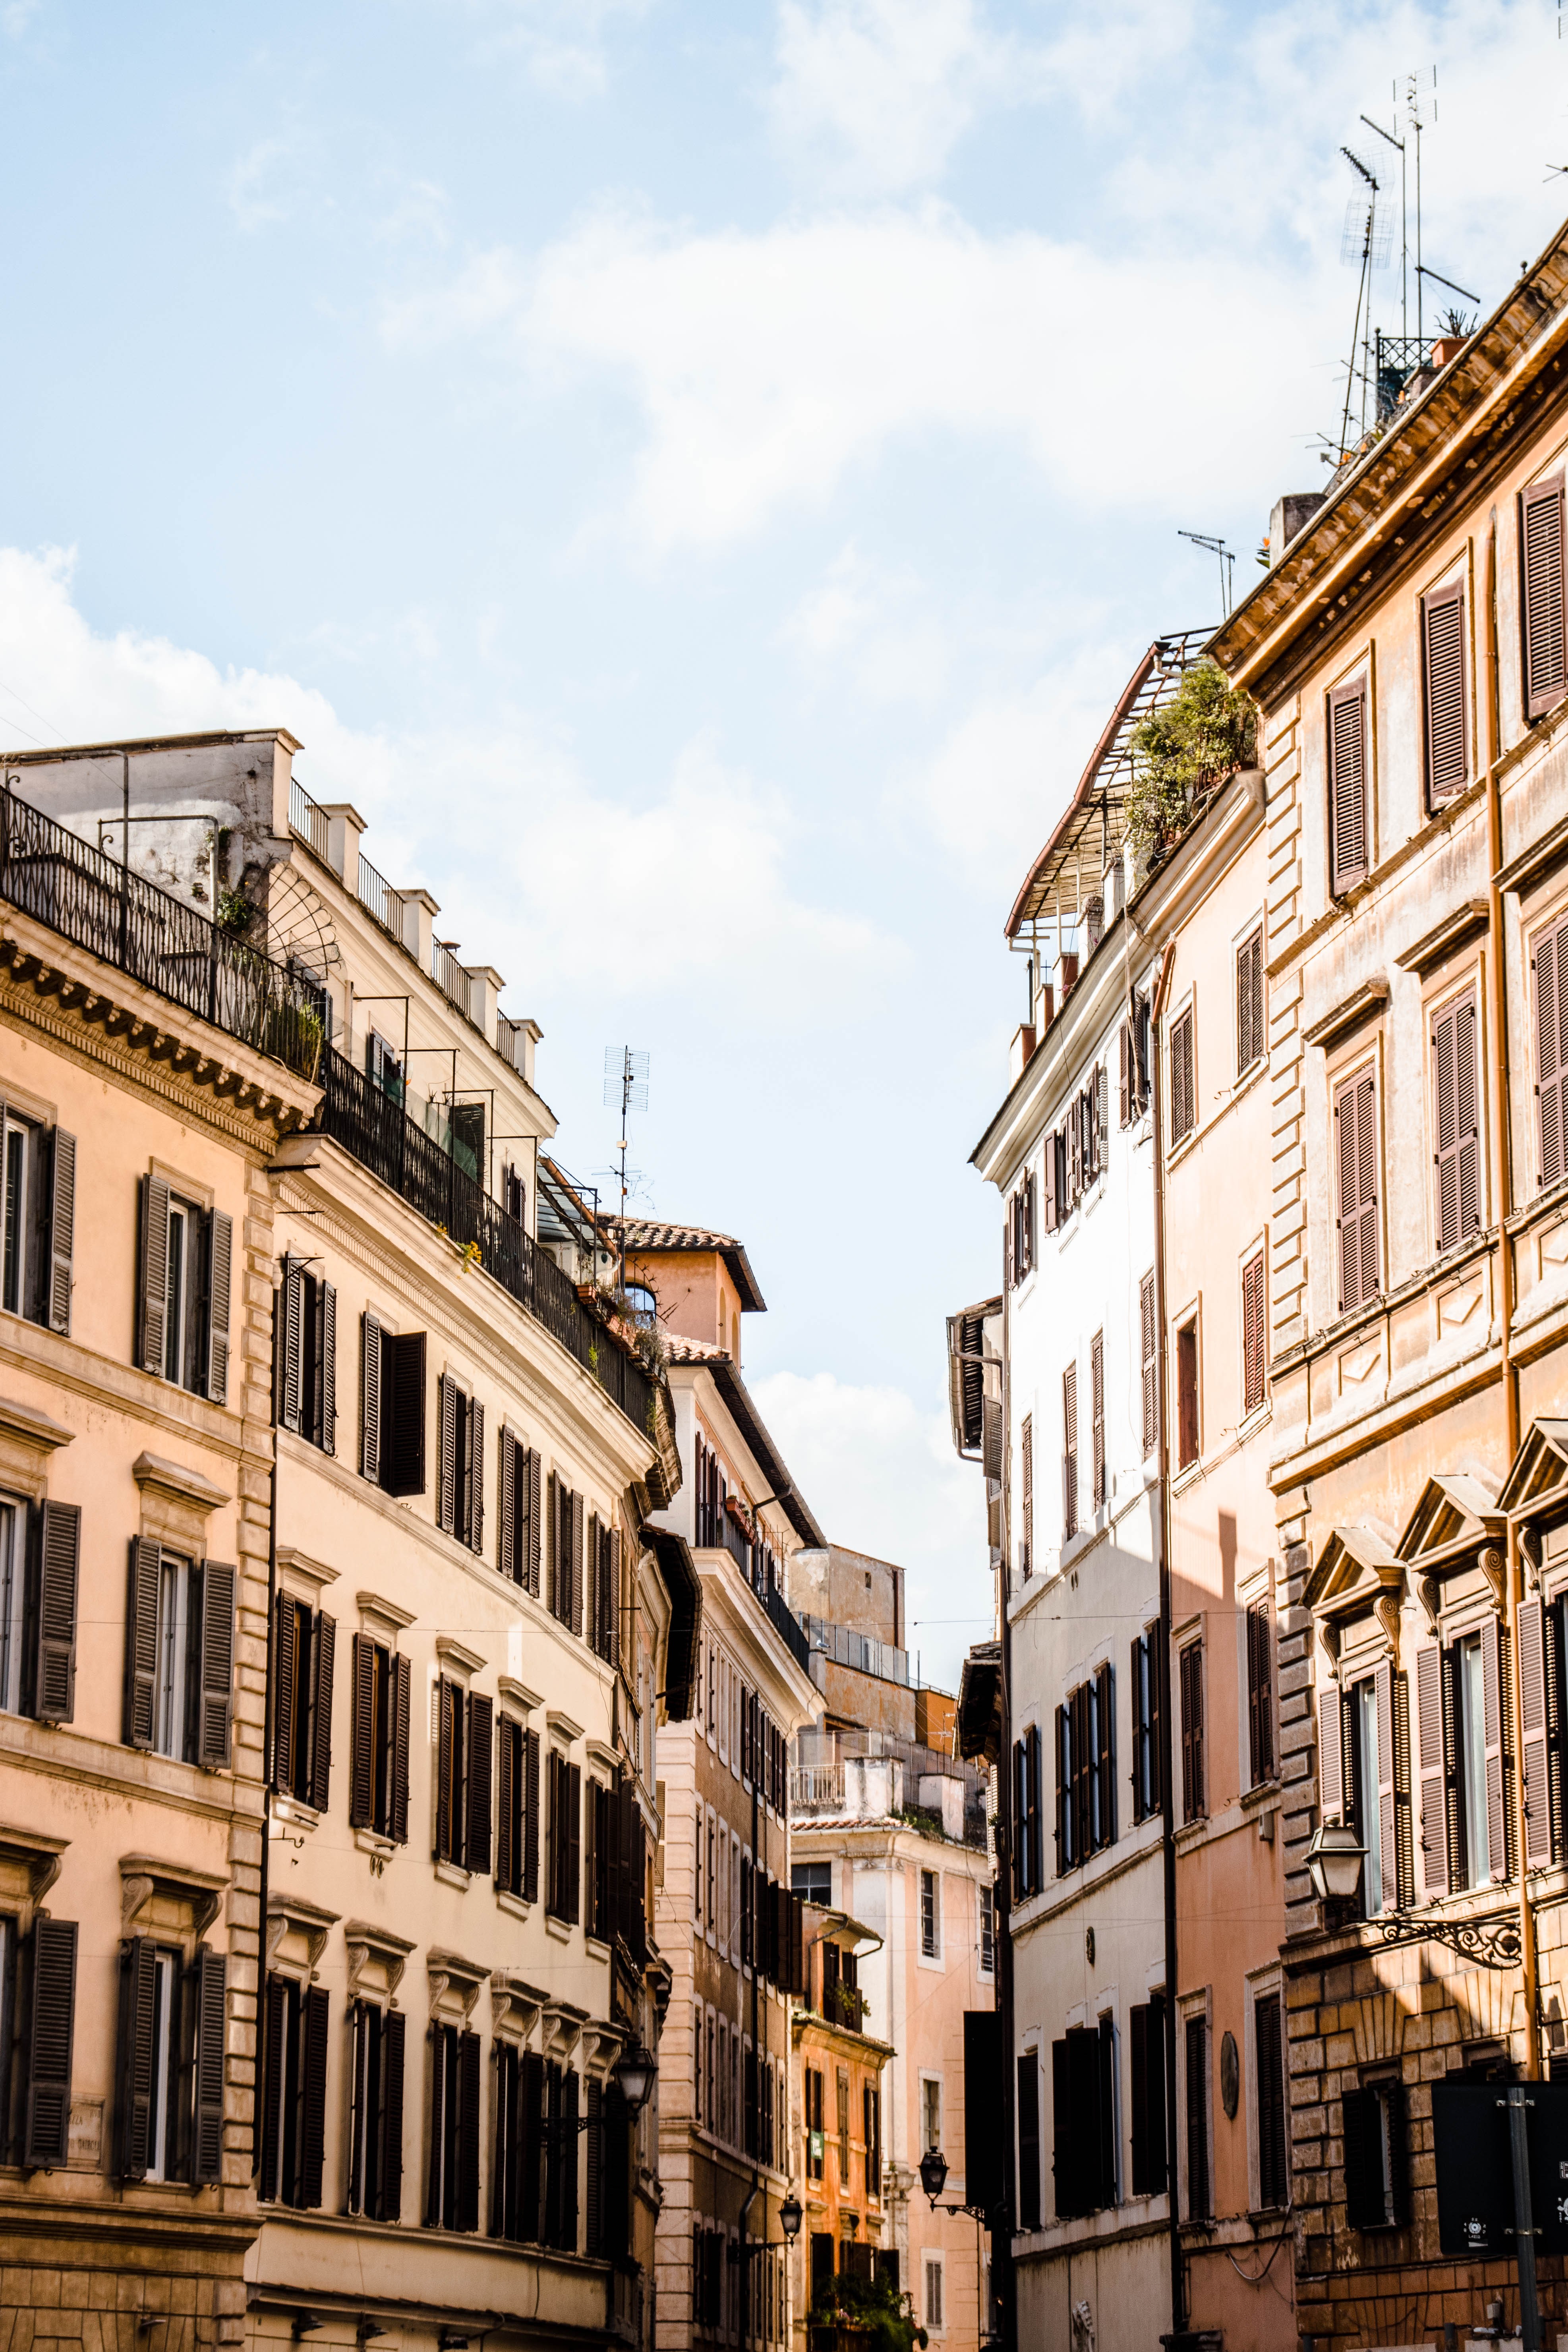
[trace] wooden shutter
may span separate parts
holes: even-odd
[[[1490,1877],[1497,1883],[1508,1877],[1507,1829],[1504,1773],[1505,1718],[1501,1643],[1497,1618],[1490,1615],[1483,1622],[1480,1637],[1483,1668],[1485,1760]]]
[[[1106,1501],[1106,1465],[1105,1449],[1103,1332],[1097,1332],[1091,1342],[1091,1465],[1093,1506],[1098,1509]]]
[[[1130,1023],[1124,1020],[1119,1027],[1119,1121],[1123,1129],[1131,1122],[1134,1094],[1131,1035]]]
[[[79,1570],[80,1510],[78,1506],[45,1500],[37,1513],[37,1597],[34,1625],[35,1647],[29,1668],[33,1709],[39,1719],[55,1724],[69,1722],[73,1717]]]
[[[298,1619],[299,1606],[289,1593],[279,1592],[274,1604],[273,1707],[271,1773],[273,1787],[293,1793],[296,1777],[295,1763]]]
[[[576,2251],[578,2231],[578,2130],[580,2078],[574,2071],[567,2069],[562,2081],[561,2115],[561,2182],[556,2243],[564,2251]]]
[[[1426,790],[1429,805],[1435,807],[1462,791],[1469,780],[1464,582],[1461,576],[1422,598],[1422,646]]]
[[[1040,2225],[1040,2183],[1038,2083],[1037,2057],[1030,2051],[1016,2057],[1018,2157],[1018,2226],[1021,2231],[1037,2230]],[[1058,2131],[1058,2161],[1060,2167],[1067,2154]],[[1065,2050],[1059,2042],[1055,2048],[1062,2051],[1065,2075]],[[1058,2177],[1058,2210],[1061,2205]]]
[[[388,2010],[382,2014],[382,2050],[384,2074],[382,2117],[380,2219],[395,2222],[401,2218],[401,2195],[403,2167],[403,2117],[405,2048],[405,2016],[401,2011]]]
[[[542,1457],[536,1449],[529,1449],[527,1455],[528,1475],[527,1572],[527,1590],[532,1597],[539,1598],[541,1590],[541,1559],[542,1528]]]
[[[393,1763],[390,1837],[396,1843],[407,1842],[411,1691],[411,1667],[407,1656],[396,1653],[390,1661],[389,1680],[391,1684]]]
[[[210,1769],[227,1765],[231,1756],[237,1570],[233,1566],[205,1559],[193,1576],[192,1632],[199,1631],[199,1713],[196,1729],[196,1762]]]
[[[463,1696],[455,1682],[443,1675],[437,1684],[437,1741],[436,1831],[435,1852],[437,1861],[454,1862],[455,1795],[454,1780],[457,1743],[456,1714]]]
[[[539,1900],[540,1859],[540,1775],[541,1744],[539,1733],[531,1727],[522,1733],[523,1789],[522,1793],[523,1827],[522,1895],[530,1904]]]
[[[146,1538],[132,1538],[131,1543],[127,1611],[124,1724],[124,1743],[139,1748],[152,1748],[154,1730],[154,1705],[157,1655],[157,1623],[161,1560],[160,1545]]]
[[[261,2060],[258,2069],[261,2102],[260,2156],[258,2192],[263,2201],[275,2200],[279,2195],[280,2158],[279,2129],[280,2087],[283,2080],[288,1988],[283,1979],[269,1973],[265,1981]]]
[[[225,1954],[205,1944],[197,1948],[194,1970],[195,2046],[194,2066],[194,2113],[192,2177],[196,2186],[218,2183],[222,2176],[226,1988],[226,1959]]]
[[[1536,1034],[1536,1087],[1541,1186],[1557,1183],[1568,1164],[1568,921],[1563,921],[1538,937],[1531,957],[1535,988]]]
[[[437,1524],[449,1536],[457,1533],[457,1499],[456,1493],[458,1393],[453,1381],[443,1372],[438,1381],[439,1421],[439,1449],[437,1498]]]
[[[605,1656],[612,1667],[618,1667],[620,1661],[619,1644],[622,1564],[622,1538],[619,1527],[610,1529],[607,1540],[606,1579],[606,1595],[608,1602],[607,1637]]]
[[[1258,1998],[1254,2007],[1260,2204],[1266,2209],[1281,2209],[1289,2202],[1281,2009],[1280,1996],[1277,1993]]]
[[[1339,1087],[1333,1097],[1338,1178],[1341,1283],[1341,1312],[1347,1312],[1376,1295],[1380,1289],[1377,1195],[1376,1080],[1373,1071],[1365,1070]]]
[[[1398,1866],[1395,1831],[1395,1765],[1392,1666],[1386,1660],[1375,1668],[1374,1681],[1378,1751],[1378,1799],[1381,1860],[1381,1909],[1391,1912],[1399,1907]]]
[[[369,2156],[374,2103],[374,2088],[371,2062],[371,2008],[362,2000],[354,2001],[350,2015],[351,2038],[347,2208],[352,2214],[364,2210],[366,2202],[366,2160]]]
[[[1043,1743],[1039,1727],[1030,1726],[1026,1737],[1026,1781],[1027,1811],[1028,1867],[1030,1892],[1039,1892],[1043,1885]]]
[[[1249,1414],[1263,1404],[1265,1391],[1265,1259],[1261,1250],[1242,1268],[1242,1309],[1244,1371],[1243,1414]]]
[[[584,1622],[585,1636],[590,1647],[597,1652],[599,1644],[599,1608],[602,1595],[599,1570],[599,1549],[600,1530],[597,1514],[589,1513],[586,1519],[586,1557],[587,1568]],[[744,1722],[744,1705],[742,1701],[742,1718]]]
[[[516,2133],[519,2148],[521,2177],[519,2238],[526,2242],[539,2242],[542,2237],[545,2142],[542,2125],[545,2095],[545,2061],[540,2053],[526,2051],[521,2054],[518,2070],[518,2103]]]
[[[374,1673],[376,1643],[357,1631],[352,1640],[352,1714],[350,1826],[371,1827],[374,1820],[375,1770],[374,1735]]]
[[[1152,1272],[1142,1277],[1140,1286],[1142,1454],[1146,1456],[1153,1451],[1158,1442],[1158,1372],[1154,1276]]]
[[[1265,1053],[1265,1037],[1263,1011],[1262,934],[1261,927],[1251,935],[1238,951],[1237,968],[1237,1076],[1247,1072]]]
[[[1170,1050],[1171,1080],[1172,1144],[1179,1144],[1189,1135],[1195,1122],[1193,1012],[1188,1006],[1172,1024]]]
[[[584,1502],[581,1494],[574,1493],[571,1499],[571,1595],[569,1612],[565,1622],[581,1637],[583,1626],[584,1525]]]
[[[1208,2028],[1205,2018],[1188,2018],[1185,2028],[1188,2178],[1188,2217],[1207,2218],[1211,2211],[1208,2141],[1209,2088]]]
[[[1268,1604],[1265,1602],[1250,1606],[1246,1612],[1246,1637],[1248,1717],[1249,1780],[1256,1789],[1273,1778],[1270,1633]]]
[[[1345,1791],[1343,1760],[1342,1695],[1337,1684],[1325,1684],[1320,1694],[1319,1783],[1321,1819],[1343,1822],[1345,1815]]]
[[[562,1563],[562,1547],[560,1538],[561,1496],[563,1490],[553,1469],[548,1478],[547,1516],[546,1605],[558,1619],[563,1614],[558,1599],[564,1571]]]
[[[331,1747],[331,1726],[335,1655],[335,1621],[323,1613],[317,1613],[314,1628],[312,1743],[309,1803],[322,1811],[329,1806]]]
[[[154,1174],[141,1179],[137,1361],[142,1369],[161,1378],[165,1373],[169,1217],[170,1192],[167,1181]]]
[[[1366,688],[1364,678],[1333,690],[1329,698],[1331,893],[1337,895],[1363,877],[1367,870]]]
[[[1564,1848],[1563,1789],[1565,1757],[1563,1623],[1563,1605],[1559,1601],[1545,1612],[1544,1622],[1545,1644],[1545,1711],[1547,1747],[1547,1777],[1551,1851],[1554,1859],[1562,1856]]]
[[[155,1947],[150,1938],[132,1937],[121,1950],[118,2059],[119,2174],[121,2180],[137,2181],[145,2179],[149,2159],[155,2031]]]
[[[468,1715],[466,1864],[471,1873],[489,1874],[491,1863],[491,1769],[493,1737],[493,1701],[487,1696],[472,1693],[468,1700]]]
[[[520,1854],[515,1815],[519,1783],[517,1748],[519,1727],[514,1719],[502,1716],[498,1726],[497,1761],[496,1882],[498,1888],[516,1894]]]
[[[321,2204],[327,2079],[330,1999],[325,1988],[311,1985],[300,1995],[300,2141],[298,2162],[299,2204],[310,2210]]]
[[[1450,1250],[1479,1228],[1479,1108],[1475,997],[1471,992],[1433,1018],[1431,1028],[1434,1077],[1436,1198],[1436,1236],[1439,1252]]]
[[[456,2228],[467,2231],[478,2231],[479,2210],[481,2094],[480,2038],[469,2031],[458,2036],[457,2066],[457,2176]]]
[[[1363,2231],[1384,2227],[1387,2219],[1383,2156],[1383,2125],[1378,2091],[1373,2087],[1345,2091],[1342,2102],[1346,2215],[1350,2227]]]
[[[1059,1224],[1061,1213],[1059,1194],[1058,1162],[1059,1158],[1058,1135],[1053,1133],[1047,1136],[1043,1157],[1044,1177],[1044,1220],[1046,1232],[1054,1232]]]
[[[498,1450],[498,1566],[502,1575],[513,1580],[521,1581],[515,1517],[517,1503],[517,1444],[510,1432],[503,1426],[500,1433]]]
[[[469,1399],[468,1412],[468,1437],[465,1469],[467,1539],[470,1549],[476,1555],[483,1554],[484,1490],[483,1482],[485,1409],[478,1400]]]
[[[1521,496],[1524,695],[1526,718],[1534,719],[1555,707],[1568,689],[1568,650],[1564,641],[1563,479],[1560,473],[1526,489]]]
[[[1021,1901],[1027,1892],[1027,1803],[1026,1781],[1026,1748],[1022,1738],[1013,1745],[1012,1884],[1015,1901]],[[1058,1874],[1062,1871],[1062,1790],[1058,1782]],[[1059,1706],[1057,1712],[1059,1726],[1061,1712]]]
[[[1063,1377],[1063,1418],[1064,1422],[1063,1494],[1064,1536],[1070,1537],[1078,1532],[1079,1517],[1077,1465],[1078,1461],[1078,1415],[1077,1369],[1075,1365],[1068,1368]]]
[[[563,1768],[563,1785],[566,1801],[565,1843],[565,1885],[563,1891],[566,1900],[562,1916],[575,1925],[581,1918],[581,1883],[582,1773],[580,1766],[571,1765]]]
[[[384,1354],[382,1328],[374,1314],[367,1311],[361,1318],[362,1422],[361,1474],[374,1482],[380,1483],[381,1471],[382,1378]]]
[[[22,2161],[27,2168],[64,2167],[68,2155],[78,1941],[78,1924],[37,1915],[32,1931],[32,1975]]]
[[[77,1143],[75,1136],[57,1127],[49,1133],[43,1206],[43,1240],[45,1294],[45,1320],[51,1331],[69,1336],[73,1265]]]
[[[1101,1846],[1115,1840],[1114,1704],[1113,1669],[1108,1660],[1100,1665],[1096,1678],[1098,1748],[1095,1763],[1098,1776],[1098,1795]]]
[[[426,1490],[425,1433],[426,1430],[426,1333],[384,1335],[389,1373],[389,1394],[383,1400],[384,1423],[381,1482],[385,1490],[398,1496],[422,1493]]]
[[[209,1213],[207,1236],[206,1394],[210,1400],[220,1404],[226,1403],[229,1363],[233,1244],[233,1220],[227,1213],[215,1209]]]
[[[1522,1601],[1517,1610],[1526,1864],[1542,1864],[1551,1862],[1552,1850],[1551,1811],[1548,1794],[1548,1754],[1544,1607],[1538,1596]]]
[[[334,1286],[323,1281],[318,1286],[318,1346],[319,1412],[316,1441],[326,1454],[335,1455],[336,1384],[336,1294]]]
[[[1406,2226],[1411,2217],[1408,2133],[1405,2087],[1402,2079],[1393,2079],[1379,2087],[1386,2119],[1386,2141],[1389,2165],[1388,2195],[1391,2221],[1395,2227]]]

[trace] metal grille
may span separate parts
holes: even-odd
[[[289,824],[291,831],[305,842],[323,863],[328,863],[329,821],[325,810],[316,803],[297,781],[290,779]]]

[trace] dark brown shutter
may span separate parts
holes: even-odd
[[[1259,1997],[1255,2003],[1254,2019],[1257,2073],[1257,2106],[1259,2170],[1259,2202],[1266,2209],[1281,2209],[1289,2203],[1289,2187],[1281,2004],[1279,1993]]]
[[[442,2226],[444,2177],[451,2162],[447,2134],[451,2027],[437,2023],[431,2025],[429,2036],[429,2134],[425,2225],[434,2229]]]
[[[1142,1278],[1140,1289],[1142,1452],[1146,1457],[1158,1444],[1158,1371],[1154,1275],[1151,1272]]]
[[[439,1447],[437,1496],[437,1524],[448,1535],[456,1533],[456,1467],[458,1395],[454,1382],[443,1372],[438,1381],[439,1423]]]
[[[597,1651],[599,1643],[599,1604],[601,1597],[599,1569],[599,1523],[596,1514],[589,1513],[586,1519],[585,1541],[587,1570],[584,1631],[589,1646]]]
[[[435,1851],[437,1860],[452,1863],[455,1812],[453,1779],[456,1760],[456,1711],[463,1697],[455,1682],[443,1675],[437,1684],[437,1744],[436,1830]]]
[[[1189,1006],[1175,1019],[1170,1031],[1172,1144],[1184,1141],[1195,1124],[1194,1030],[1194,1015]]]
[[[1185,2029],[1188,2179],[1188,2217],[1208,2218],[1212,2206],[1209,2173],[1208,2127],[1209,2105],[1208,2021],[1200,2016],[1187,2019]]]
[[[1099,1843],[1103,1846],[1115,1841],[1114,1705],[1113,1669],[1108,1660],[1100,1666],[1096,1678],[1097,1754],[1095,1759],[1100,1830]]]
[[[1060,1221],[1058,1186],[1057,1137],[1053,1134],[1047,1137],[1044,1153],[1044,1220],[1046,1232],[1055,1232]]]
[[[1375,1076],[1368,1069],[1338,1088],[1333,1098],[1338,1181],[1341,1285],[1341,1312],[1348,1312],[1376,1295],[1380,1287],[1376,1183],[1377,1160]]]
[[[228,1764],[231,1755],[237,1573],[235,1566],[205,1559],[193,1578],[193,1626],[199,1629],[199,1716],[196,1729],[196,1762],[211,1769]]]
[[[363,2211],[365,2204],[366,2166],[374,2095],[370,2058],[371,2012],[368,2003],[356,2000],[350,2012],[351,2036],[347,2209],[352,2214]]]
[[[69,1336],[73,1265],[77,1142],[75,1136],[57,1127],[50,1131],[46,1165],[43,1222],[45,1301],[44,1319],[51,1330]]]
[[[541,1745],[539,1732],[530,1727],[522,1733],[523,1789],[522,1793],[523,1823],[522,1897],[531,1904],[539,1899],[540,1859],[540,1776]]]
[[[1422,645],[1426,785],[1428,804],[1435,807],[1462,791],[1469,780],[1464,580],[1458,577],[1422,598]]]
[[[311,2209],[321,2205],[330,2002],[326,1990],[311,1985],[301,1995],[301,2079],[300,2176],[301,2206]]]
[[[1063,1411],[1064,1431],[1063,1480],[1064,1536],[1070,1537],[1078,1532],[1079,1519],[1078,1477],[1078,1410],[1077,1369],[1076,1365],[1068,1368],[1063,1379]]]
[[[397,1653],[391,1658],[389,1677],[392,1686],[393,1744],[390,1835],[395,1843],[407,1842],[411,1691],[411,1667],[407,1656]]]
[[[1502,1673],[1502,1647],[1497,1618],[1489,1615],[1480,1627],[1483,1669],[1485,1759],[1490,1876],[1499,1883],[1508,1877],[1507,1830],[1504,1773],[1505,1715]]]
[[[581,1917],[582,1772],[580,1766],[571,1765],[563,1770],[563,1787],[566,1803],[564,1865],[565,1877],[563,1917],[576,1925]]]
[[[518,1724],[511,1718],[502,1715],[498,1725],[497,1762],[496,1882],[498,1888],[516,1894],[519,1855],[515,1817],[518,1787],[517,1759]]]
[[[124,1727],[124,1743],[139,1748],[151,1748],[153,1738],[157,1647],[157,1622],[161,1555],[159,1544],[145,1538],[134,1538],[131,1541],[127,1609]]]
[[[479,2216],[481,2091],[480,2042],[479,2034],[466,2032],[458,2036],[457,2057],[457,2201],[456,2226],[459,2231],[477,2231]]]
[[[38,1508],[37,1599],[35,1621],[35,1651],[29,1667],[33,1710],[42,1721],[68,1723],[73,1717],[79,1569],[80,1507],[46,1500]]]
[[[527,1590],[532,1597],[539,1598],[541,1590],[541,1560],[542,1528],[542,1457],[536,1449],[529,1449],[527,1454],[528,1477]]]
[[[1346,2218],[1351,2227],[1362,2231],[1384,2227],[1387,2219],[1383,2158],[1383,2125],[1378,2091],[1373,2087],[1345,2091],[1342,2104]]]
[[[1542,1864],[1551,1862],[1552,1847],[1548,1786],[1548,1756],[1544,1609],[1539,1596],[1522,1601],[1518,1609],[1519,1661],[1525,1828],[1525,1854],[1527,1864]]]
[[[580,1636],[583,1629],[584,1528],[584,1503],[582,1495],[574,1493],[572,1497],[571,1538],[571,1572],[572,1580],[570,1609],[566,1621],[572,1630]]]
[[[194,2078],[193,2181],[199,2186],[219,2182],[222,2175],[226,2023],[226,1961],[225,1954],[205,1944],[197,1948],[194,1973],[195,2042]]]
[[[405,2016],[401,2011],[390,2010],[383,2013],[382,2032],[383,2041],[384,2090],[382,2122],[380,2218],[391,2221],[400,2220],[403,2168],[403,2120],[405,2051]]]
[[[483,1550],[484,1498],[483,1478],[485,1410],[479,1401],[469,1399],[468,1413],[468,1439],[465,1470],[467,1539],[470,1549],[477,1556]]]
[[[466,1864],[471,1873],[489,1874],[491,1862],[491,1773],[493,1734],[493,1702],[487,1695],[470,1694],[468,1700],[468,1717]]]
[[[374,1670],[376,1644],[368,1637],[356,1632],[352,1640],[352,1712],[350,1826],[371,1827],[374,1818]]]
[[[1568,1163],[1568,919],[1537,937],[1531,958],[1535,985],[1537,1066],[1536,1076],[1541,1186],[1557,1183]]]
[[[320,1412],[316,1441],[327,1454],[335,1454],[336,1383],[336,1294],[334,1285],[322,1281],[318,1291],[319,1334],[318,1344],[318,1373],[320,1384]]]
[[[1385,2112],[1389,2171],[1388,2192],[1392,2221],[1396,2228],[1408,2224],[1411,2215],[1408,2132],[1405,2086],[1402,2079],[1392,2080],[1381,2086],[1381,2095]]]
[[[1090,1360],[1091,1380],[1091,1454],[1092,1504],[1097,1509],[1106,1501],[1106,1470],[1104,1399],[1103,1333],[1097,1332],[1091,1342]]]
[[[206,1392],[212,1402],[226,1403],[229,1363],[233,1244],[233,1220],[227,1213],[214,1209],[208,1222],[207,1344]]]
[[[68,2154],[78,1940],[78,1923],[38,1915],[32,1929],[32,1975],[22,2159],[26,2168],[64,2167]]]
[[[399,1496],[423,1493],[426,1488],[425,1435],[426,1432],[426,1334],[419,1332],[385,1336],[385,1351],[389,1359],[389,1395],[384,1399],[384,1437],[381,1483],[387,1491]]]
[[[558,1596],[563,1573],[560,1536],[561,1496],[563,1491],[553,1471],[549,1474],[547,1494],[546,1604],[552,1614],[561,1617],[563,1613]]]
[[[1399,1906],[1398,1863],[1395,1832],[1395,1769],[1392,1666],[1386,1660],[1375,1668],[1374,1680],[1378,1751],[1378,1801],[1381,1860],[1381,1907],[1385,1911],[1395,1911]]]
[[[263,2009],[263,2036],[259,2072],[261,2106],[258,2197],[265,2201],[275,2200],[279,2194],[280,2154],[279,2135],[280,2093],[285,2060],[284,2042],[287,2011],[287,1989],[284,1979],[270,1974],[266,1979]]]
[[[121,1949],[117,2097],[120,2179],[131,2182],[144,2179],[148,2167],[153,2095],[156,1948],[150,1938],[132,1937]]]
[[[313,1665],[313,1735],[309,1801],[312,1807],[324,1811],[329,1806],[336,1622],[322,1612],[316,1616]]]
[[[1560,473],[1526,489],[1521,496],[1524,695],[1526,718],[1534,719],[1555,707],[1568,689],[1568,650],[1564,641],[1563,478]]]
[[[578,2132],[580,2078],[574,2071],[566,2071],[562,2084],[562,2174],[558,2243],[565,2251],[576,2251],[578,2236]]]
[[[295,1784],[295,1760],[297,1675],[298,1604],[287,1592],[278,1592],[274,1603],[271,1749],[270,1771],[272,1786],[292,1794]]]
[[[1329,698],[1331,891],[1337,895],[1363,877],[1367,870],[1366,688],[1364,678],[1333,690]]]
[[[361,1318],[362,1421],[361,1475],[379,1484],[381,1473],[382,1383],[384,1353],[382,1328],[374,1314],[367,1311]]]
[[[1119,1028],[1119,1118],[1121,1126],[1124,1128],[1131,1122],[1134,1095],[1132,1074],[1132,1047],[1130,1024],[1124,1020]]]
[[[517,1443],[504,1424],[499,1433],[498,1454],[498,1567],[503,1577],[521,1581],[515,1520],[517,1496]]]
[[[161,1378],[165,1373],[169,1210],[170,1197],[168,1182],[156,1175],[149,1175],[141,1179],[140,1257],[138,1292],[138,1362],[141,1368]]]
[[[518,2094],[517,2133],[521,2175],[519,2236],[524,2242],[539,2242],[542,2234],[544,2159],[545,2149],[542,2121],[545,2091],[545,2061],[538,2053],[523,2052],[518,2066]]]
[[[798,1995],[804,1995],[806,1990],[804,1930],[804,1898],[791,1892],[789,1895],[790,1932],[790,1980],[788,1990]]]
[[[591,2257],[604,2254],[604,2151],[602,2147],[604,2095],[600,2084],[591,2082],[586,2084],[587,2127],[584,2135],[586,2141],[585,2226],[584,2251]],[[748,2053],[748,2067],[754,2069],[754,2059]]]

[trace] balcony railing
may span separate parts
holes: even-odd
[[[324,1094],[317,1117],[318,1129],[341,1144],[401,1198],[462,1247],[477,1251],[477,1263],[599,1380],[607,1395],[643,1434],[651,1434],[654,1391],[650,1379],[582,1303],[574,1285],[521,1225],[505,1213],[405,1110],[400,1103],[334,1050],[324,1058]]]
[[[402,903],[400,894],[396,893],[362,852],[359,861],[358,893],[361,901],[381,925],[401,940],[402,935]]]
[[[503,1061],[521,1075],[524,1066],[521,1042],[524,1024],[510,1020],[508,1016],[498,1013],[496,1044],[497,1050]]]
[[[770,1585],[763,1599],[767,1615],[803,1672],[809,1672],[809,1646],[805,1631],[777,1589]]]
[[[788,1790],[791,1806],[842,1806],[845,1801],[845,1776],[842,1765],[821,1767],[789,1767]]]
[[[323,863],[329,863],[329,820],[325,810],[311,798],[299,782],[290,778],[289,814],[289,828],[305,842]]]
[[[6,790],[0,796],[0,895],[31,917],[189,1011],[310,1080],[316,1076],[322,1051],[322,1027],[307,983],[181,901],[84,844],[78,836]]]

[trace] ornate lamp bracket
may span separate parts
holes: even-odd
[[[1521,1930],[1517,1915],[1499,1913],[1482,1918],[1447,1919],[1422,1915],[1405,1916],[1381,1924],[1379,1941],[1384,1947],[1431,1941],[1438,1943],[1479,1966],[1500,1969],[1518,1968],[1521,1956]]]

